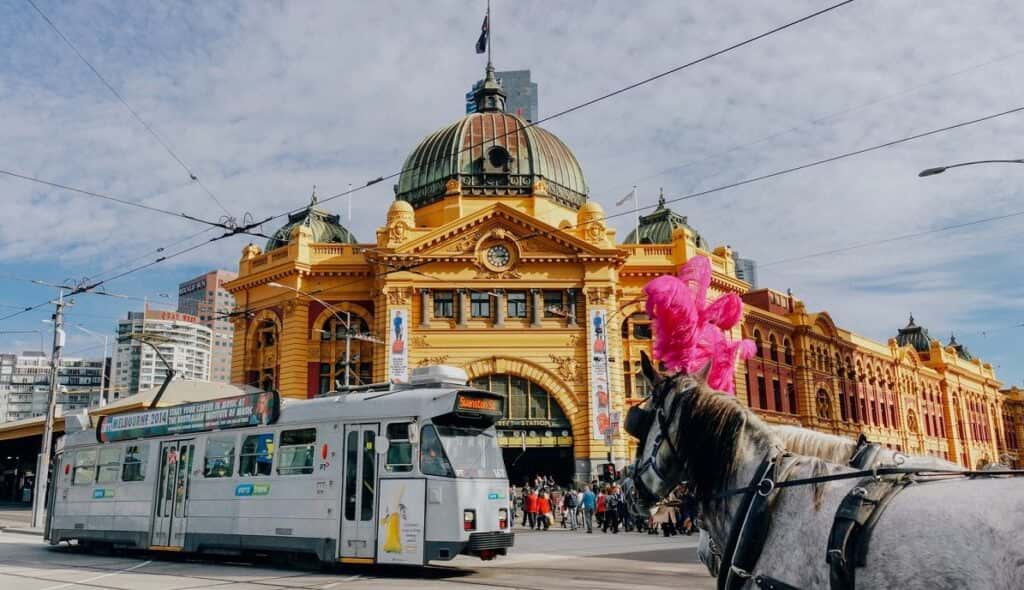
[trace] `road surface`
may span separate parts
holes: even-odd
[[[418,569],[348,566],[322,571],[314,567],[225,558],[219,560],[154,553],[132,553],[108,556],[85,553],[69,546],[51,547],[36,535],[0,531],[0,588],[19,590],[73,590],[107,588],[130,590],[188,590],[214,588],[221,590],[315,589],[320,590],[375,589],[532,589],[571,588],[575,590],[714,588],[714,582],[695,558],[696,536],[666,538],[635,533],[620,533],[616,535],[573,533],[554,529],[546,532],[517,531],[516,545],[509,556],[486,562],[461,556],[442,566]]]

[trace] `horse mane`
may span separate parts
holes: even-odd
[[[741,404],[736,398],[711,389],[704,380],[681,374],[674,379],[677,399],[672,404],[680,404],[677,413],[679,419],[675,441],[681,455],[687,458],[683,468],[689,489],[698,497],[709,497],[727,484],[736,464],[756,458],[740,455],[748,448],[744,439],[749,438],[757,446],[781,445],[781,439],[755,414]]]
[[[857,447],[856,441],[847,438],[793,426],[784,425],[774,427],[775,434],[779,436],[785,449],[794,454],[818,458],[829,463],[844,465],[848,463]]]

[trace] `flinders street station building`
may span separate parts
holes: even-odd
[[[661,204],[640,220],[637,234],[620,238],[604,223],[605,212],[590,196],[581,165],[559,137],[504,110],[505,95],[491,67],[476,91],[476,112],[430,134],[411,150],[395,190],[395,199],[375,236],[360,241],[313,198],[306,210],[292,215],[264,246],[244,247],[236,279],[226,285],[236,302],[232,381],[279,390],[284,397],[308,398],[351,385],[407,380],[412,368],[443,363],[464,369],[473,384],[505,395],[504,418],[497,427],[513,484],[532,473],[550,474],[560,481],[589,480],[610,453],[620,465],[631,456],[631,442],[618,425],[628,406],[644,399],[648,386],[640,375],[640,351],[650,351],[652,333],[641,290],[653,277],[674,272],[692,256],[707,256],[714,271],[709,297],[733,291],[745,299],[745,318],[734,334],[757,342],[759,353],[736,369],[737,396],[768,420],[849,436],[862,433],[897,450],[944,457],[972,467],[993,461],[1015,462],[1019,439],[1024,441],[1024,399],[1016,389],[1003,392],[991,366],[972,356],[961,343],[936,341],[913,318],[887,342],[875,342],[836,325],[826,311],[811,312],[794,296],[768,289],[756,290],[737,276],[732,252],[725,246],[710,247],[682,216]],[[356,336],[346,339],[346,321]]]

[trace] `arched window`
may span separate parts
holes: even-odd
[[[771,360],[777,362],[778,360],[778,353],[777,342],[776,338],[774,334],[770,334],[769,338],[770,356]]]
[[[494,374],[473,379],[470,384],[475,387],[501,394],[505,398],[503,402],[503,418],[498,421],[497,427],[529,427],[571,429],[571,424],[555,398],[541,386],[521,377],[507,374]]]
[[[759,330],[754,330],[754,339],[756,347],[756,356],[762,358],[764,357],[763,346],[761,334]]]
[[[247,383],[266,391],[274,390],[277,385],[277,367],[278,357],[277,350],[279,338],[277,324],[271,319],[264,319],[257,322],[251,347],[252,352],[246,378]]]
[[[786,364],[791,365],[793,364],[793,358],[792,345],[791,341],[785,337],[783,347],[784,345],[784,359]]]
[[[351,329],[351,338],[347,339],[351,359],[345,359],[347,331],[344,319],[330,316],[319,330],[320,342],[320,351],[319,358],[320,364],[318,393],[323,394],[343,388],[346,383],[346,371],[348,386],[370,384],[373,380],[373,363],[374,343],[365,339],[371,334],[367,322],[364,318],[350,313]]]
[[[636,312],[627,317],[622,323],[621,334],[623,340],[650,340],[652,336],[651,323],[649,316],[645,313],[640,312]]]
[[[830,420],[832,417],[832,412],[831,403],[827,391],[823,389],[819,389],[816,396],[817,412],[817,416],[822,419]]]

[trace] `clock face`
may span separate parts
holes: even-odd
[[[510,261],[510,253],[506,246],[502,245],[496,245],[489,248],[487,252],[487,261],[492,265],[496,267],[504,267],[508,265]]]

